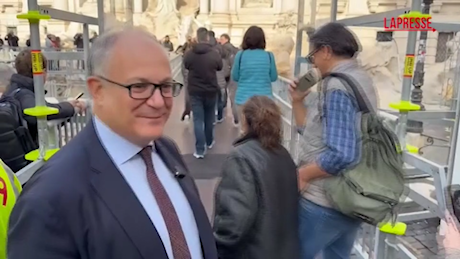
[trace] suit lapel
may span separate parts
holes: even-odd
[[[193,212],[198,229],[204,258],[212,259],[217,258],[217,253],[215,243],[211,226],[205,210],[201,201],[198,191],[194,182],[181,158],[179,151],[173,153],[172,149],[168,149],[167,145],[173,147],[173,144],[164,144],[169,141],[160,138],[160,141],[156,141],[155,145],[157,152],[169,170],[177,176],[178,175],[182,174],[182,177],[178,177],[177,179],[184,193],[187,198]],[[181,163],[178,163],[180,159]]]
[[[103,147],[95,131],[92,120],[88,126],[90,132],[87,141],[87,150],[90,155],[92,168],[95,173],[92,180],[92,184],[95,190],[118,221],[139,251],[140,255],[144,258],[168,258],[160,237],[143,207]],[[159,253],[157,245],[161,245],[163,250]],[[163,251],[164,257],[159,256]]]

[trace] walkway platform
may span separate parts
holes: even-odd
[[[209,217],[212,217],[213,207],[214,190],[219,179],[221,169],[227,155],[232,148],[233,141],[238,137],[239,131],[233,124],[233,119],[230,108],[225,110],[226,114],[225,120],[221,123],[215,125],[215,130],[214,134],[216,143],[212,149],[208,150],[204,159],[197,159],[192,155],[195,151],[195,142],[192,119],[183,121],[180,120],[185,106],[184,97],[185,93],[180,93],[182,94],[174,99],[174,103],[173,110],[166,126],[165,135],[171,138],[177,143],[191,174],[195,179],[200,192],[201,197],[207,211]]]

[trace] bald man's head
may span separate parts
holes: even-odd
[[[142,42],[151,45],[154,50],[164,54],[167,58],[167,54],[161,46],[156,37],[141,27],[124,27],[111,30],[98,37],[92,46],[89,58],[90,71],[91,75],[103,73],[106,69],[107,65],[113,54],[119,52],[115,49],[118,44],[123,44],[122,50],[126,47],[126,43],[130,44],[130,49],[137,45],[137,43]]]
[[[168,55],[153,35],[141,29],[135,28],[124,28],[120,30],[105,33],[96,40],[91,51],[90,63],[92,76],[88,78],[87,83],[89,91],[93,98],[93,109],[95,114],[114,131],[130,141],[139,145],[146,145],[151,141],[162,135],[164,125],[169,117],[173,102],[172,91],[176,85],[173,81]]]

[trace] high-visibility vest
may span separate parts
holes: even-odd
[[[0,160],[0,259],[6,259],[7,255],[6,253],[7,239],[8,225],[10,214],[15,204],[17,198],[19,194],[22,190],[22,186],[12,170],[8,167]]]

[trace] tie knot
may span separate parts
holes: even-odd
[[[142,158],[146,164],[152,164],[152,146],[149,145],[149,146],[144,147],[139,153],[139,154]]]

